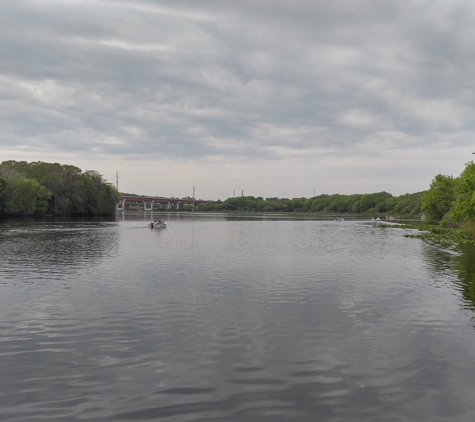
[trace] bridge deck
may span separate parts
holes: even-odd
[[[193,199],[168,198],[146,197],[123,196],[121,198],[122,201],[135,202],[150,202],[166,204],[170,203],[173,204],[178,204],[182,205],[189,204],[193,204]],[[211,201],[199,200],[194,200],[195,205],[206,203]]]

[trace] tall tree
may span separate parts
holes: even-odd
[[[456,194],[455,190],[456,182],[452,176],[447,176],[439,174],[431,181],[430,189],[422,196],[422,209],[428,222],[440,222],[444,216],[451,211]]]
[[[467,163],[466,167],[458,179],[458,182],[456,188],[457,196],[453,212],[453,219],[457,222],[475,222],[475,165],[472,160],[471,162]]]

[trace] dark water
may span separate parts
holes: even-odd
[[[116,222],[0,223],[0,421],[12,421],[460,421],[471,421],[475,416],[475,250],[471,247],[446,248],[403,237],[403,230],[375,228],[365,222],[307,221],[303,220],[170,215],[167,230],[145,228],[149,217],[119,216]]]

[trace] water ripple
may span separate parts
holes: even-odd
[[[473,248],[445,250],[418,240],[406,239],[399,230],[379,230],[365,223],[252,218],[190,217],[168,214],[168,230],[147,230],[148,215],[113,223],[13,224],[1,226],[0,251],[0,358],[3,366],[0,381],[0,420],[5,421],[143,420],[192,421],[425,421],[464,421],[472,414],[475,344],[473,307],[475,275]]]

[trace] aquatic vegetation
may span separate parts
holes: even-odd
[[[473,233],[465,228],[449,228],[438,225],[414,222],[415,223],[397,224],[383,224],[378,226],[379,228],[386,229],[396,228],[400,229],[417,230],[418,233],[409,233],[404,235],[404,237],[415,239],[421,239],[441,243],[456,243],[475,244],[475,237]]]

